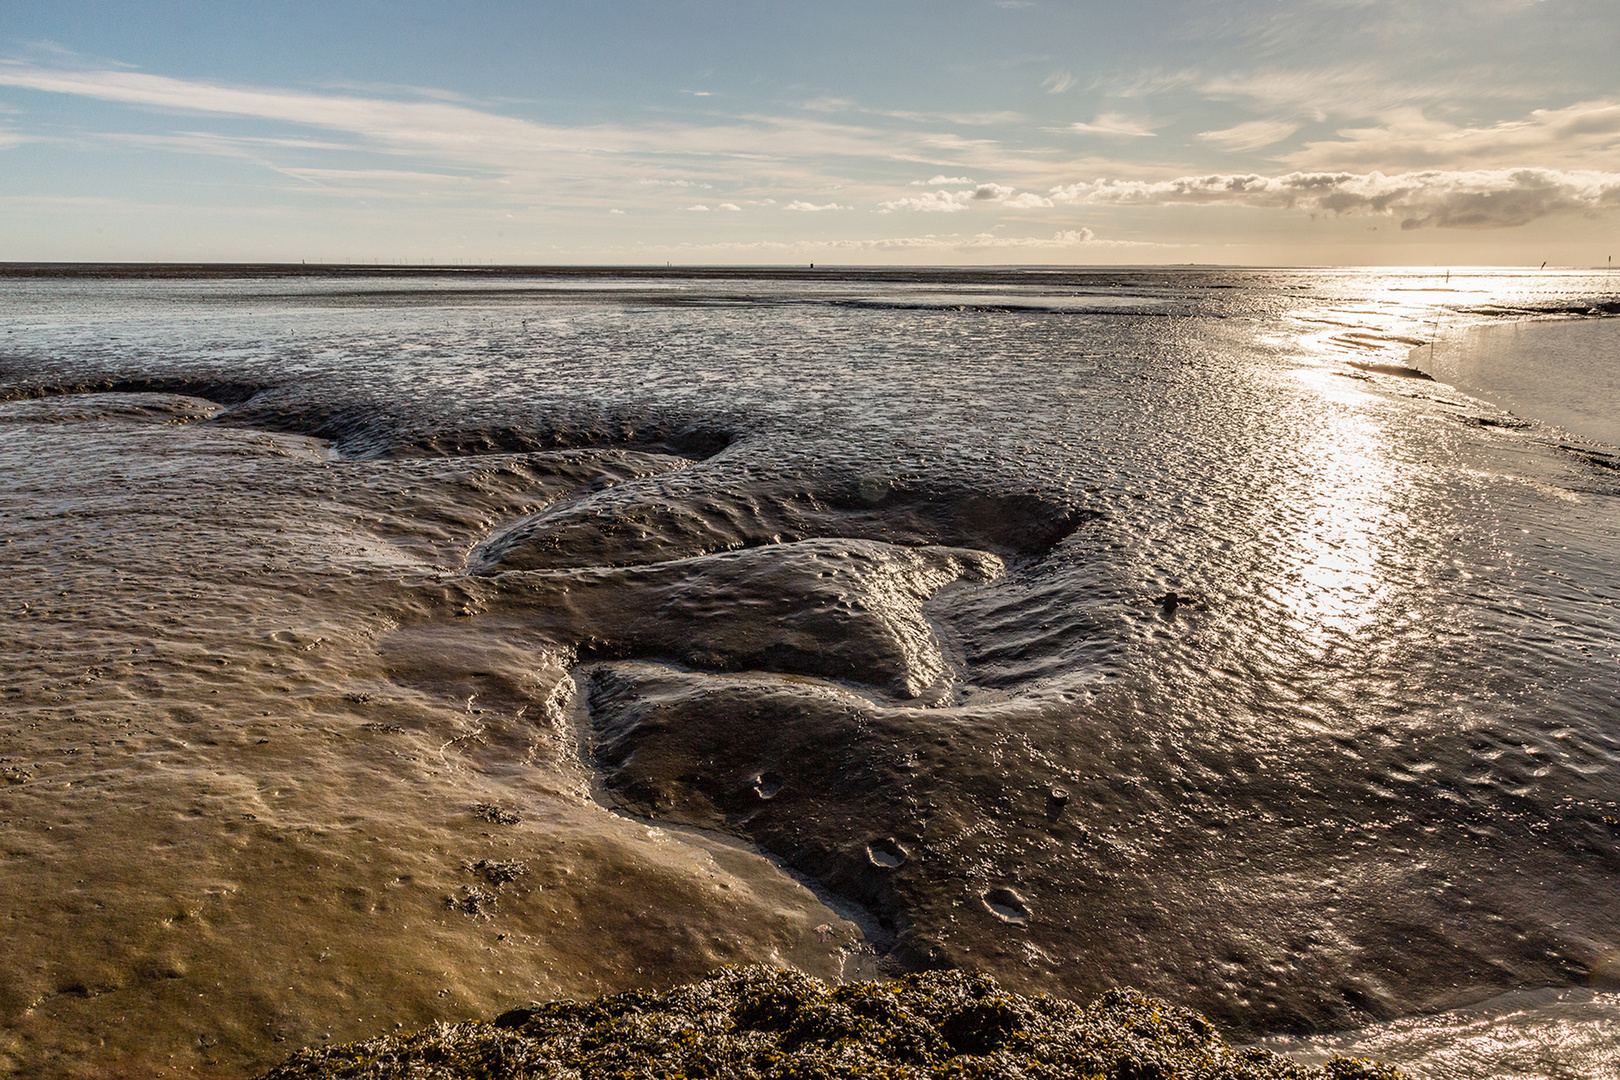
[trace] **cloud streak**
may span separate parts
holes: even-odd
[[[832,122],[813,116],[734,115],[706,123],[600,124],[565,126],[505,115],[458,101],[389,99],[351,94],[232,86],[118,69],[84,70],[48,69],[18,62],[0,62],[0,85],[188,115],[241,117],[344,134],[357,141],[332,152],[364,152],[421,157],[487,171],[530,189],[557,180],[595,192],[604,180],[628,184],[658,180],[695,187],[707,180],[729,180],[743,170],[756,182],[826,188],[830,163],[842,160],[889,162],[909,167],[956,168],[1006,159],[994,140],[966,139],[936,130],[898,130]],[[240,157],[228,144],[240,142],[264,146],[266,140],[221,135],[194,141],[191,151]]]
[[[1527,169],[1448,171],[1432,170],[1387,176],[1380,173],[1296,172],[1278,176],[1220,174],[1153,182],[1103,180],[1061,186],[1050,193],[1054,202],[1099,206],[1165,206],[1172,205],[1237,206],[1338,215],[1369,214],[1398,217],[1402,228],[1496,229],[1518,227],[1547,217],[1575,214],[1595,215],[1620,208],[1620,172]]]
[[[1432,119],[1418,108],[1402,108],[1385,113],[1378,124],[1339,130],[1335,139],[1315,141],[1281,160],[1300,168],[1339,168],[1441,165],[1445,166],[1476,165],[1501,167],[1530,161],[1543,165],[1589,167],[1620,164],[1620,102],[1599,99],[1556,109],[1536,109],[1523,119],[1470,127]]]
[[[1129,117],[1116,112],[1099,113],[1091,122],[1076,122],[1069,125],[1069,130],[1075,133],[1125,138],[1153,137],[1156,133],[1147,122]]]
[[[1247,152],[1268,146],[1287,138],[1296,132],[1300,125],[1291,121],[1271,119],[1246,122],[1225,129],[1205,131],[1196,136],[1201,140],[1229,152]]]

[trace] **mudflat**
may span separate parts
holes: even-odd
[[[1588,987],[1601,1014],[1620,953],[1620,734],[1612,725],[1620,521],[1611,452],[1432,380],[1397,375],[1430,311],[1371,276],[1212,272],[1048,275],[661,278],[372,281],[349,277],[28,278],[3,301],[12,332],[0,353],[0,603],[7,629],[0,743],[0,852],[6,877],[0,1061],[19,1074],[262,1073],[300,1048],[497,1015],[530,1003],[692,983],[726,963],[781,965],[834,982],[927,969],[981,969],[1006,992],[1088,1001],[1124,984],[1200,1013],[1236,1039],[1354,1029],[1538,987]],[[1586,310],[1593,283],[1485,278],[1470,287],[1519,312]]]

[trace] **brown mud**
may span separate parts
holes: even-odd
[[[795,291],[711,311],[705,295],[461,309],[438,293],[292,297],[293,286],[265,296],[190,286],[156,319],[142,290],[104,325],[100,287],[45,297],[0,361],[10,400],[0,405],[0,595],[9,652],[0,697],[0,897],[0,1070],[36,1076],[262,1071],[301,1045],[341,1043],[544,1000],[682,983],[727,962],[782,964],[833,980],[920,967],[983,968],[1007,988],[1084,1000],[1120,984],[1199,1011],[1231,1036],[1338,1030],[1488,999],[1505,988],[1615,986],[1620,836],[1615,794],[1613,474],[1510,429],[1457,422],[1479,408],[1303,361],[1269,334],[1283,300],[1157,298],[1194,318],[1019,313],[877,295],[894,309],[800,305]]]
[[[484,627],[480,584],[459,573],[468,548],[494,524],[588,489],[683,466],[685,459],[615,449],[369,464],[337,460],[323,441],[195,422],[218,414],[219,404],[169,395],[113,393],[36,398],[0,407],[0,454],[7,477],[3,602],[11,663],[4,685],[0,801],[6,977],[0,981],[0,1072],[54,1076],[240,1074],[265,1068],[299,1045],[504,1008],[516,1001],[696,977],[725,962],[767,958],[833,977],[869,963],[859,929],[766,859],[744,847],[649,826],[599,807],[576,746],[572,643]]]

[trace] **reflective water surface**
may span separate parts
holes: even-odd
[[[1585,274],[1009,270],[7,279],[1,299],[1,599],[12,627],[0,745],[8,936],[0,1063],[90,1075],[114,1062],[252,1072],[306,1042],[495,1011],[530,999],[670,982],[732,959],[770,959],[845,978],[936,963],[985,967],[1013,987],[1082,997],[1123,982],[1204,1011],[1236,1038],[1334,1033],[1425,1076],[1574,1076],[1615,1020],[1620,913],[1620,451],[1553,406],[1603,413],[1601,379],[1545,379],[1538,400],[1498,396],[1540,333],[1598,372],[1618,298],[1609,278]],[[1492,1041],[1546,1042],[1546,1055],[1490,1058],[1468,1021],[1412,1019],[1483,1002]],[[1461,376],[1440,362],[1511,323],[1520,344]],[[1591,991],[1553,1019],[1502,993]]]

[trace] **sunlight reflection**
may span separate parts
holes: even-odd
[[[1422,354],[1408,355],[1450,330],[1495,320],[1501,310],[1544,306],[1597,284],[1598,279],[1589,272],[1548,272],[1526,281],[1526,275],[1489,268],[1439,268],[1376,272],[1344,271],[1346,279],[1360,279],[1354,305],[1327,304],[1301,311],[1292,317],[1295,344],[1319,361],[1388,364],[1422,363]]]
[[[1499,271],[1473,268],[1344,273],[1359,280],[1354,302],[1328,300],[1298,313],[1292,327],[1278,334],[1277,343],[1311,365],[1293,374],[1316,389],[1321,408],[1294,433],[1298,467],[1277,493],[1287,502],[1278,516],[1287,534],[1278,538],[1283,574],[1275,603],[1285,613],[1286,628],[1317,650],[1367,639],[1375,621],[1391,616],[1402,591],[1415,587],[1418,577],[1405,554],[1410,526],[1396,488],[1410,473],[1410,464],[1397,461],[1380,416],[1380,390],[1410,393],[1413,386],[1434,386],[1418,375],[1434,375],[1434,341],[1472,324],[1498,319],[1502,311],[1555,310],[1572,291],[1592,285],[1590,274],[1505,275]]]
[[[1283,517],[1292,528],[1281,546],[1286,568],[1280,579],[1282,592],[1275,597],[1294,633],[1322,650],[1361,633],[1378,618],[1379,610],[1395,587],[1389,578],[1403,518],[1391,505],[1392,479],[1396,472],[1375,419],[1368,414],[1366,396],[1334,376],[1318,370],[1298,374],[1318,387],[1323,396],[1324,416],[1308,433],[1301,433],[1300,459],[1310,465],[1300,470],[1285,495],[1295,511]]]
[[[1365,1056],[1397,1064],[1416,1076],[1437,1078],[1492,1077],[1501,1080],[1546,1076],[1552,1062],[1563,1065],[1559,1076],[1608,1077],[1620,1075],[1620,994],[1574,990],[1546,989],[1514,992],[1453,1012],[1403,1018],[1333,1035],[1300,1038],[1274,1037],[1261,1044],[1306,1063],[1324,1063],[1334,1055]]]

